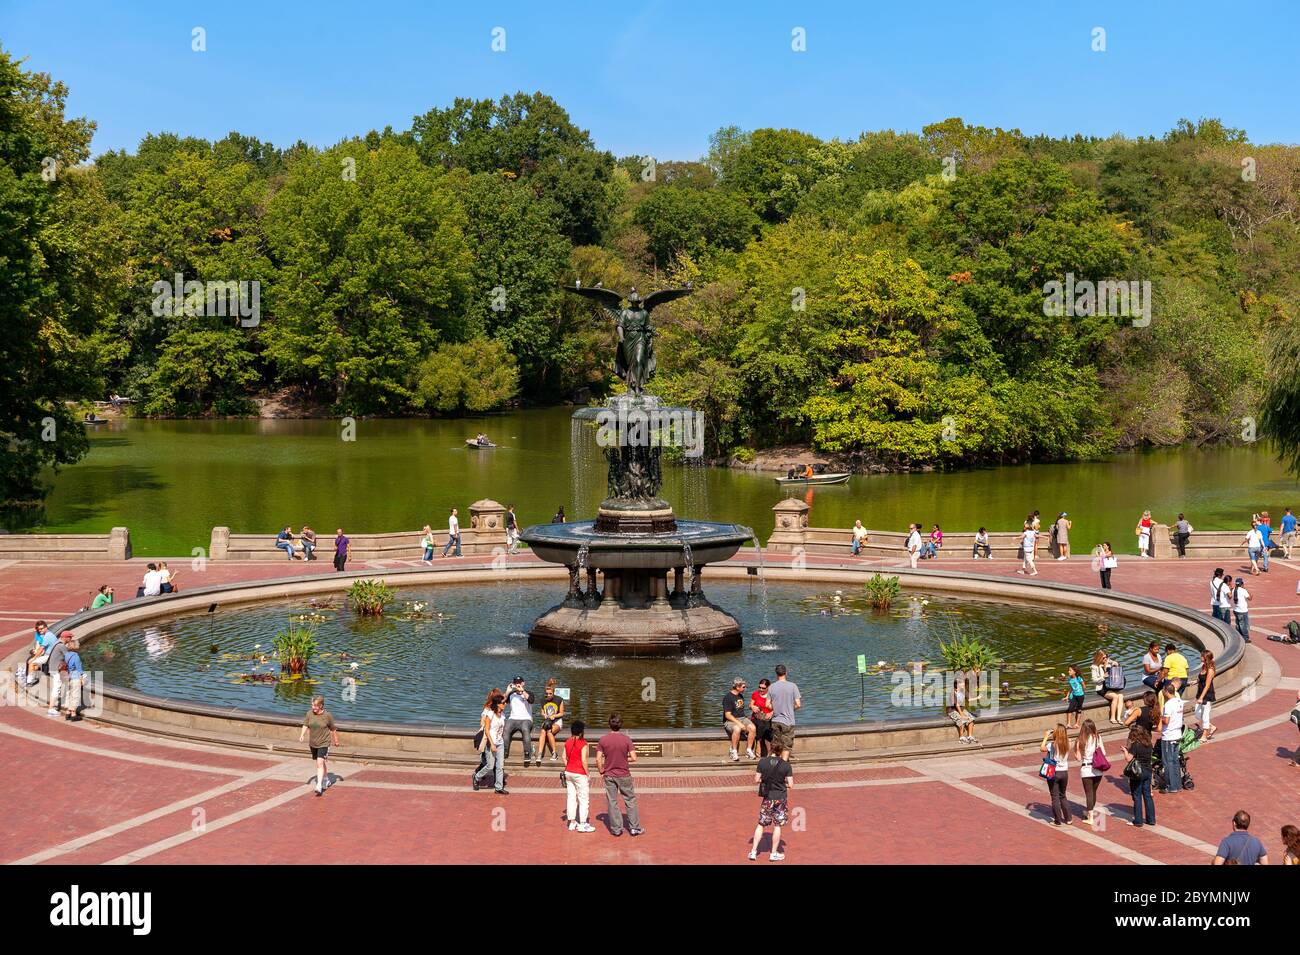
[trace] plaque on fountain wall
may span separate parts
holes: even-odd
[[[669,407],[646,390],[656,368],[652,312],[657,306],[690,294],[691,287],[656,292],[642,298],[635,288],[626,295],[599,287],[570,287],[565,290],[595,300],[614,323],[617,340],[614,369],[628,388],[594,413],[583,408],[574,419],[602,421],[600,441],[608,467],[607,495],[593,520],[530,526],[520,536],[540,559],[569,568],[569,589],[561,603],[536,620],[529,634],[529,646],[555,651],[631,656],[672,656],[684,653],[740,648],[742,636],[734,618],[707,600],[702,583],[706,565],[731,558],[753,535],[750,528],[735,524],[677,519],[670,503],[661,497],[665,423],[693,414],[689,409]]]

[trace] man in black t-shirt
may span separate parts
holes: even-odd
[[[753,722],[745,716],[745,695],[746,683],[742,678],[736,678],[731,689],[724,694],[722,705],[723,728],[730,741],[729,759],[737,762],[740,736],[744,732],[747,736],[746,758],[755,759],[754,748],[756,728]]]
[[[748,857],[751,861],[757,860],[759,846],[765,827],[773,826],[773,833],[769,861],[782,861],[785,855],[781,852],[781,829],[787,820],[788,812],[787,803],[789,787],[793,784],[793,772],[790,763],[784,759],[784,747],[780,741],[772,741],[770,754],[758,761],[754,780],[758,785],[761,800],[758,823],[754,833],[751,851]]]

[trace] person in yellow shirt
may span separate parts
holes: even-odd
[[[1166,645],[1166,654],[1163,663],[1162,680],[1175,683],[1180,694],[1186,684],[1188,676],[1189,665],[1186,659],[1177,649],[1173,643]]]

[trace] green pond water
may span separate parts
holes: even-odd
[[[237,533],[274,533],[286,523],[331,533],[338,525],[357,533],[445,526],[446,512],[485,497],[516,506],[523,524],[547,522],[560,504],[572,520],[591,517],[604,494],[604,463],[590,430],[570,423],[573,408],[551,408],[460,420],[358,420],[353,441],[342,441],[340,423],[328,420],[118,421],[92,429],[90,454],[54,478],[45,521],[37,531],[100,534],[117,525],[129,527],[136,556],[180,556],[209,545],[211,527],[224,524]],[[1145,507],[1162,521],[1172,521],[1180,509],[1202,530],[1246,528],[1252,510],[1267,509],[1277,515],[1300,494],[1267,448],[1257,445],[1203,449],[1183,448],[1116,456],[1084,463],[1015,466],[957,472],[854,476],[847,485],[798,492],[812,506],[813,525],[850,527],[856,518],[871,528],[903,530],[911,520],[955,530],[1013,530],[1032,508],[1051,516],[1065,509],[1074,521],[1072,541],[1077,552],[1109,538],[1119,551],[1135,551],[1132,529]],[[773,526],[772,506],[786,496],[769,474],[720,468],[666,467],[665,495],[680,516],[746,523],[765,541]],[[464,440],[482,430],[503,447],[490,451],[466,451]]]
[[[567,715],[598,726],[616,709],[632,727],[705,727],[721,724],[722,697],[737,676],[747,680],[751,690],[783,662],[803,694],[802,723],[933,718],[942,714],[945,682],[938,643],[960,635],[977,637],[995,647],[1002,663],[985,677],[984,706],[1063,699],[1068,664],[1087,664],[1099,648],[1121,660],[1133,685],[1141,676],[1140,658],[1150,639],[1168,639],[1165,633],[1097,612],[1071,611],[942,595],[904,594],[887,613],[872,610],[860,593],[817,584],[705,582],[709,598],[736,616],[744,635],[743,649],[659,660],[557,655],[529,649],[524,631],[563,594],[561,582],[522,582],[503,577],[492,582],[403,589],[385,619],[361,618],[347,609],[342,599],[274,603],[207,614],[191,614],[115,631],[93,641],[84,652],[88,670],[100,671],[109,683],[188,701],[299,715],[318,692],[338,718],[473,726],[487,691],[522,676],[537,693],[551,677],[570,694]],[[303,614],[310,614],[321,652],[309,663],[306,679],[278,683],[281,669],[270,654],[275,633]],[[424,616],[414,620],[403,608],[424,603]],[[871,672],[858,676],[857,655],[866,655]]]

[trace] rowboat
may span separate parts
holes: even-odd
[[[820,485],[834,485],[846,483],[851,476],[849,472],[832,472],[828,473],[815,474],[811,477],[781,478],[774,478],[778,485],[785,486]]]
[[[476,450],[493,449],[497,447],[497,445],[490,442],[483,444],[474,439],[467,439],[466,444],[469,449]]]

